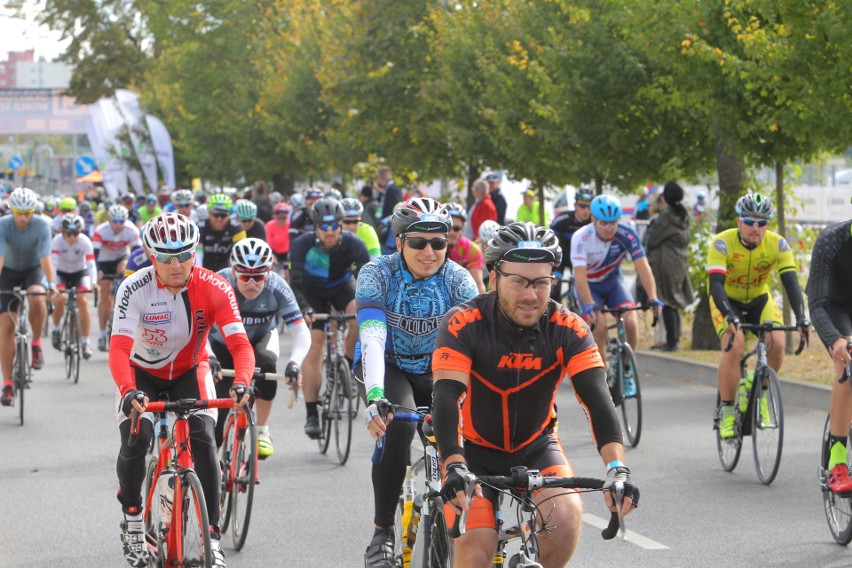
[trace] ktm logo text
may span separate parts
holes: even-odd
[[[482,316],[480,310],[477,308],[472,310],[461,308],[450,317],[447,326],[448,330],[454,337],[458,338],[458,333],[469,323],[481,320]]]
[[[542,367],[542,359],[538,357],[533,358],[532,354],[524,353],[509,353],[511,354],[502,356],[497,369],[505,369],[540,370]]]

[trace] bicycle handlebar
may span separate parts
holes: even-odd
[[[423,422],[426,418],[428,414],[414,411],[396,406],[394,406],[391,412],[393,416],[393,421],[398,421],[412,423],[418,423]],[[384,436],[380,436],[375,443],[374,451],[371,457],[371,463],[376,464],[382,462],[384,451]]]
[[[143,412],[150,412],[154,413],[163,412],[188,412],[194,410],[198,410],[218,408],[234,408],[235,402],[229,398],[204,400],[191,398],[185,398],[174,401],[159,401],[149,402],[145,407]],[[138,437],[140,420],[142,413],[134,412],[131,412],[131,425],[127,443],[129,447],[134,447]]]
[[[800,329],[800,326],[795,326],[777,325],[773,322],[767,321],[760,324],[755,324],[744,322],[739,324],[740,329],[747,330],[768,332],[775,331],[796,331]],[[794,354],[799,355],[802,351],[807,343],[808,336],[806,327],[806,333],[801,336],[799,345]],[[732,348],[735,336],[732,333],[726,346],[725,352],[729,352]]]
[[[291,385],[292,387],[290,398],[288,401],[288,408],[292,408],[298,397],[298,386],[292,379],[285,374],[269,373],[260,371],[256,368],[252,376],[253,380],[262,379],[283,382]],[[221,371],[222,377],[235,377],[235,371],[231,369],[222,369]]]
[[[636,305],[632,307],[612,308],[599,308],[598,311],[602,313],[610,313],[620,317],[626,312],[633,311],[646,311],[652,308],[652,306],[645,304],[641,305]],[[658,310],[653,310],[653,320],[651,326],[655,328],[659,320]]]
[[[316,321],[342,321],[353,320],[357,318],[356,314],[345,314],[337,313],[333,314],[327,313],[315,313],[314,317]]]

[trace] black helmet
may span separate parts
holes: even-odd
[[[410,232],[432,232],[448,234],[450,226],[450,215],[446,206],[430,198],[414,198],[402,204],[399,210],[394,213],[392,219],[392,228],[394,235],[398,237]]]
[[[313,224],[318,225],[325,223],[331,223],[338,222],[344,217],[344,210],[342,204],[336,199],[327,197],[323,197],[314,202],[310,212],[310,217]]]
[[[460,219],[466,223],[468,219],[468,214],[463,205],[453,202],[446,205],[449,213],[451,217],[455,217]]]
[[[581,186],[575,193],[575,200],[586,201],[592,201],[595,196],[595,192],[591,187],[587,186]]]
[[[551,229],[539,226],[531,222],[514,222],[497,230],[496,234],[488,242],[485,257],[487,262],[498,263],[505,261],[514,262],[547,262],[555,265],[561,262],[562,252],[558,239]]]

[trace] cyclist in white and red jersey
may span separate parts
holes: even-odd
[[[108,212],[108,221],[98,225],[92,239],[95,257],[98,267],[100,279],[99,283],[100,301],[98,308],[99,325],[101,330],[98,345],[100,351],[107,351],[107,324],[113,305],[113,281],[105,277],[123,274],[126,263],[131,251],[141,245],[139,229],[132,223],[128,221],[128,210],[122,205],[116,204],[109,207]]]
[[[208,333],[214,324],[218,326],[233,358],[235,374],[231,397],[242,405],[248,403],[248,389],[255,366],[254,352],[246,334],[233,289],[221,276],[193,264],[200,230],[189,218],[173,213],[164,213],[147,226],[144,237],[145,247],[150,251],[153,265],[136,272],[119,286],[109,353],[109,366],[118,388],[116,400],[121,443],[117,466],[120,489],[117,496],[123,507],[122,537],[125,558],[131,566],[141,568],[147,565],[141,491],[144,479],[147,448],[153,436],[153,419],[146,413],[140,423],[139,441],[132,447],[127,444],[132,410],[142,413],[149,400],[157,400],[166,392],[172,401],[182,398],[213,399],[215,391],[206,348]],[[190,435],[195,469],[201,482],[209,515],[214,567],[221,568],[226,564],[219,543],[219,467],[214,440],[215,409],[190,415]]]

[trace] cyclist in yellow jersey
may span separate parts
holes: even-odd
[[[747,194],[736,201],[737,227],[721,232],[714,237],[708,250],[707,265],[711,313],[723,350],[718,373],[718,386],[722,407],[721,438],[729,438],[734,436],[734,405],[739,379],[739,361],[744,349],[744,336],[740,325],[742,321],[755,324],[771,321],[783,325],[782,315],[772,298],[768,282],[773,268],[778,272],[796,317],[796,324],[801,334],[806,335],[810,323],[805,319],[803,296],[797,279],[795,263],[788,242],[780,235],[766,228],[774,213],[774,207],[768,199],[759,194]],[[773,331],[767,336],[768,363],[777,373],[780,369],[784,355],[784,331]],[[725,352],[732,334],[734,338],[732,350]]]
[[[344,210],[344,216],[341,222],[343,229],[354,233],[357,237],[363,241],[366,246],[371,259],[381,255],[381,248],[378,236],[374,228],[370,225],[362,221],[364,211],[364,207],[359,199],[348,197],[341,200]]]

